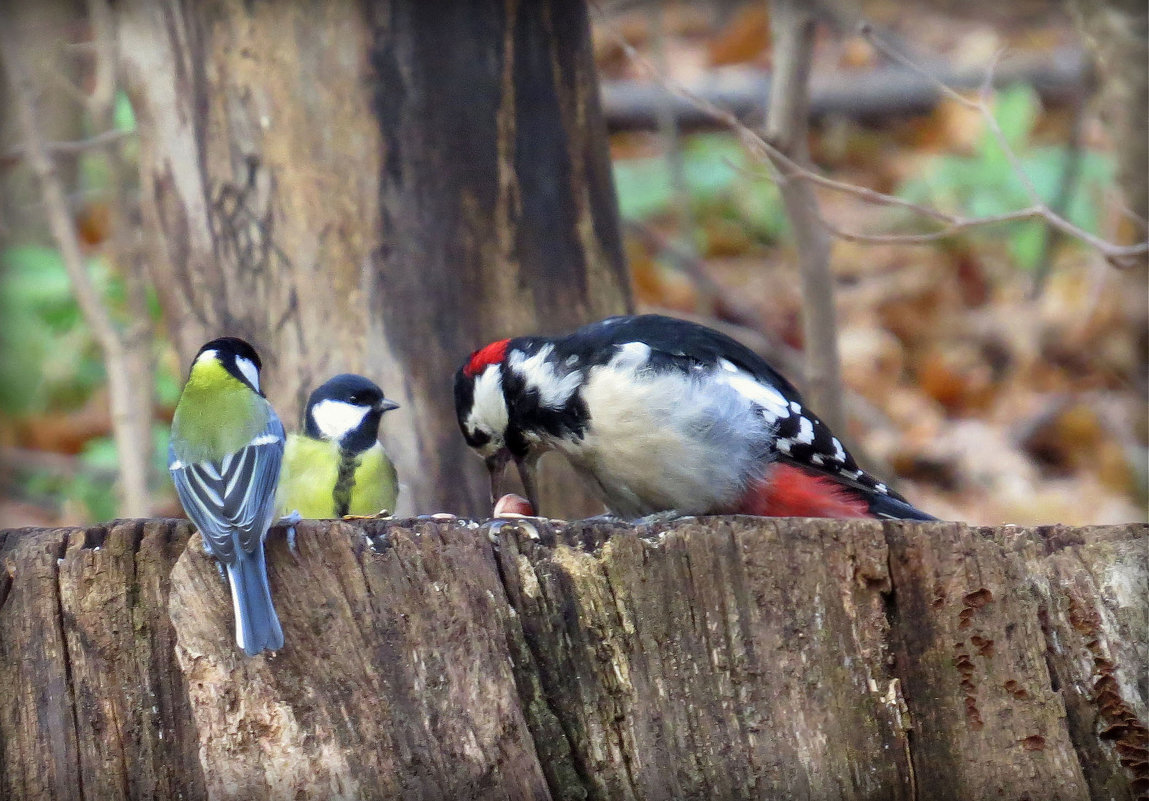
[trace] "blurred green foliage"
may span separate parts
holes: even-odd
[[[82,407],[105,382],[105,370],[100,351],[73,296],[67,272],[57,249],[38,245],[17,245],[0,250],[0,403],[0,413],[14,421],[53,412],[68,412]],[[118,465],[116,448],[110,435],[89,440],[78,455],[74,471],[17,470],[19,493],[38,501],[80,505],[91,520],[108,520],[117,516],[115,481]],[[86,265],[108,308],[120,319],[125,315],[125,282],[100,259],[91,259]],[[161,406],[173,407],[180,393],[179,378],[158,359],[155,372],[154,400]],[[153,476],[166,474],[167,425],[153,425]],[[158,303],[149,298],[153,322],[159,320]]]
[[[932,159],[920,176],[905,183],[897,190],[900,196],[913,202],[972,217],[988,217],[1033,206],[1031,195],[993,132],[986,126],[973,153],[969,155],[941,155]],[[1041,110],[1040,98],[1028,85],[1017,85],[998,92],[992,111],[1004,138],[1018,158],[1020,166],[1041,199],[1050,204],[1059,191],[1070,152],[1065,146],[1039,146],[1034,143],[1034,128]],[[1079,160],[1077,182],[1064,214],[1067,219],[1087,231],[1096,233],[1099,225],[1098,211],[1103,190],[1113,181],[1113,162],[1109,156],[1083,149],[1076,155]],[[1015,263],[1026,269],[1033,269],[1041,257],[1046,226],[1040,219],[1005,224],[1002,228],[979,230],[975,235],[981,238],[1004,234],[1009,252]]]
[[[55,249],[36,245],[13,246],[0,251],[0,349],[5,355],[0,361],[0,411],[13,418],[55,409],[66,410],[78,407],[104,382],[105,374],[100,353],[72,295],[70,283],[60,255]],[[92,262],[88,267],[99,286],[112,283],[107,270],[100,262]]]
[[[705,238],[709,223],[714,221],[735,222],[761,243],[775,242],[786,233],[786,220],[780,196],[776,187],[756,174],[761,168],[742,146],[735,135],[728,133],[707,133],[687,136],[682,139],[683,187],[692,215],[696,222],[700,249],[705,251]],[[629,220],[648,221],[673,213],[675,201],[673,173],[669,160],[665,156],[620,159],[614,162],[614,177],[622,216]]]
[[[73,296],[70,280],[58,250],[38,242],[14,241],[0,251],[0,393],[0,415],[18,421],[46,414],[74,411],[84,406],[105,383],[106,374],[101,352]],[[87,441],[70,469],[16,467],[17,492],[38,503],[80,506],[90,520],[110,520],[118,515],[115,487],[118,465],[117,451],[112,436],[99,436]],[[109,195],[112,188],[108,152],[96,148],[79,156],[76,193],[83,204],[117,203],[123,200]],[[113,320],[122,325],[131,323],[125,279],[101,257],[92,257],[85,266]],[[166,367],[165,359],[156,358],[153,398],[161,407],[174,407],[180,391],[179,377]],[[165,488],[168,426],[156,422],[152,432],[152,472],[161,488]],[[135,131],[134,113],[126,93],[116,93],[113,126],[120,131]],[[120,157],[127,166],[137,163],[138,142],[132,137],[120,142]],[[155,292],[147,292],[149,318],[158,331],[161,314]],[[168,345],[157,340],[154,351],[157,357]],[[135,184],[134,170],[127,169],[128,184]]]
[[[682,138],[683,188],[697,226],[698,248],[705,252],[708,227],[715,222],[735,223],[762,244],[774,243],[786,235],[786,218],[778,190],[732,133],[706,133]],[[913,202],[970,217],[994,216],[1033,206],[1031,195],[988,125],[970,155],[945,154],[932,157],[918,176],[898,187],[897,194]],[[1040,98],[1029,85],[1015,85],[996,93],[993,110],[996,121],[1034,189],[1046,203],[1052,202],[1060,189],[1070,151],[1064,145],[1044,146],[1035,143],[1035,127],[1041,112]],[[656,156],[615,160],[614,175],[622,217],[646,222],[673,214],[675,199],[672,168],[666,156]],[[1079,159],[1077,181],[1063,216],[1086,231],[1098,232],[1102,192],[1112,184],[1114,168],[1110,155],[1084,149],[1075,155]],[[1043,221],[1031,219],[971,233],[975,237],[1004,237],[1011,258],[1024,269],[1033,269],[1041,257],[1047,227]],[[926,220],[909,213],[903,226],[920,230]]]

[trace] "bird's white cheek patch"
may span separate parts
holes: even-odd
[[[501,436],[507,427],[509,419],[498,366],[490,366],[474,380],[472,408],[465,422],[468,431],[480,430],[492,434]]]
[[[312,409],[312,417],[323,436],[330,439],[337,440],[356,428],[361,424],[369,409],[363,406],[357,406],[336,400],[326,399],[316,404]]]
[[[245,357],[240,356],[236,358],[236,364],[241,373],[245,376],[250,384],[257,392],[260,391],[259,372],[254,363]]]

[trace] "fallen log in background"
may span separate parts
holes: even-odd
[[[943,100],[936,81],[965,92],[978,89],[986,80],[986,68],[964,69],[942,67],[925,76],[897,66],[878,66],[863,70],[837,72],[830,76],[814,76],[811,83],[810,112],[812,118],[842,117],[865,122],[885,121],[892,117],[928,114]],[[688,97],[675,94],[657,82],[647,80],[617,79],[601,82],[603,111],[609,132],[658,129],[661,114],[671,113],[678,127],[686,129],[721,128],[725,126]],[[1088,65],[1080,48],[1063,48],[1046,55],[1011,54],[994,72],[991,83],[998,88],[1020,83],[1029,84],[1047,102],[1064,102],[1086,91]],[[760,69],[719,70],[682,86],[690,95],[732,112],[746,124],[761,125],[765,109],[769,106],[770,74]]]
[[[959,525],[711,518],[652,528],[548,522],[386,521],[304,523],[299,530],[300,557],[295,561],[277,531],[268,538],[271,582],[288,643],[280,653],[247,659],[234,646],[229,591],[186,522],[127,521],[85,530],[21,530],[0,532],[0,799],[293,798],[550,799],[789,798],[824,799],[1138,798],[1149,793],[1147,737],[1147,527],[1139,524],[1096,528],[977,529]]]

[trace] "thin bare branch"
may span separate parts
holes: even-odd
[[[79,238],[71,216],[65,191],[52,159],[43,144],[34,103],[35,91],[22,58],[22,49],[11,29],[0,26],[0,56],[12,88],[12,101],[23,138],[27,162],[39,180],[49,225],[71,283],[74,296],[102,351],[108,374],[109,396],[112,409],[113,433],[120,458],[120,492],[123,503],[121,512],[130,516],[146,516],[148,512],[147,471],[135,468],[143,458],[145,465],[150,456],[150,448],[128,435],[139,424],[132,398],[140,390],[130,369],[129,350],[87,269]]]
[[[49,223],[69,276],[80,308],[102,346],[118,341],[118,334],[110,314],[104,305],[85,267],[83,253],[70,214],[66,194],[50,157],[43,145],[32,100],[34,93],[24,66],[18,55],[19,49],[9,31],[0,34],[3,53],[3,61],[12,89],[12,100],[24,140],[26,159],[40,181]]]
[[[944,226],[941,230],[918,235],[883,234],[867,235],[843,231],[832,224],[826,224],[827,229],[847,240],[863,243],[888,244],[922,244],[944,238],[964,230],[1016,220],[1040,217],[1054,228],[1094,249],[1115,267],[1126,268],[1149,252],[1149,241],[1131,245],[1118,245],[1082,229],[1055,212],[1042,199],[1030,207],[1003,215],[980,218],[952,214],[871,189],[830,179],[788,158],[730,112],[669,79],[633,48],[619,32],[606,23],[605,28],[633,62],[665,89],[689,101],[700,110],[735,133],[748,152],[762,163],[773,181],[783,180],[775,164],[785,167],[788,178],[796,178],[876,204],[903,208],[937,221]],[[930,80],[941,93],[967,108],[978,110],[996,125],[992,113],[984,103],[970,99],[948,86],[901,54],[886,48],[880,40],[873,40],[875,46],[891,59]],[[868,29],[864,24],[860,29],[865,36]]]
[[[83,139],[77,140],[41,143],[41,147],[47,155],[55,157],[64,156],[76,156],[97,149],[114,145],[124,140],[135,136],[135,132],[123,130],[114,129],[105,131]],[[16,161],[24,158],[26,154],[26,148],[21,143],[5,152],[1,158],[6,161]]]
[[[128,200],[126,191],[129,168],[121,148],[109,148],[106,155],[108,188],[111,194],[109,205],[109,235],[104,244],[105,257],[123,277],[126,285],[127,322],[121,330],[123,380],[131,389],[112,413],[118,444],[122,444],[120,465],[124,503],[129,508],[146,509],[150,503],[148,491],[151,455],[154,374],[151,320],[137,230],[128,224]],[[116,37],[112,13],[108,0],[87,0],[87,8],[94,46],[94,85],[88,99],[88,112],[98,127],[111,130],[115,123],[116,96],[118,91]]]
[[[778,185],[796,243],[801,279],[805,361],[809,399],[820,415],[834,430],[845,430],[837,336],[837,324],[830,259],[832,242],[822,220],[813,187],[806,181],[790,179],[808,173],[809,152],[808,143],[809,76],[812,66],[816,22],[813,9],[803,0],[772,0],[770,14],[775,68],[766,120],[766,139],[771,147],[767,154],[782,177]]]
[[[844,240],[866,244],[894,244],[917,245],[928,244],[951,237],[967,229],[1032,219],[1044,219],[1043,209],[1037,205],[1023,209],[985,217],[973,218],[953,217],[943,228],[936,231],[916,234],[864,234],[843,229],[823,217],[822,222],[834,235]]]

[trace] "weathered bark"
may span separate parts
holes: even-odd
[[[186,522],[128,521],[88,530],[21,530],[0,535],[0,798],[496,798],[611,799],[730,798],[1129,799],[1149,794],[1146,667],[1149,528],[1141,524],[1080,529],[972,529],[963,525],[711,518],[654,528],[544,522],[378,521],[302,524],[296,562],[277,533],[268,540],[271,581],[288,643],[278,654],[246,659],[234,647],[227,589]]]
[[[156,284],[185,363],[205,340],[225,332],[249,338],[265,357],[267,393],[290,428],[311,389],[337,371],[361,372],[377,381],[404,408],[385,418],[383,435],[405,486],[403,509],[481,512],[488,491],[479,461],[468,454],[454,420],[450,378],[467,353],[496,337],[567,328],[627,308],[628,290],[584,3],[580,2],[395,2],[271,3],[128,0],[117,5],[120,50],[141,136],[143,214],[152,247]],[[576,484],[545,505],[552,514],[578,515],[590,510]]]

